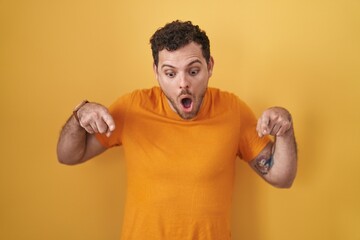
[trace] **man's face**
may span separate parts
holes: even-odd
[[[161,88],[167,98],[172,109],[177,112],[180,117],[184,119],[191,119],[195,117],[199,111],[208,85],[208,81],[211,76],[214,63],[213,59],[211,58],[208,64],[202,54],[201,45],[191,42],[191,43],[175,51],[169,51],[165,49],[159,52],[159,57],[158,66],[154,65],[154,72]]]

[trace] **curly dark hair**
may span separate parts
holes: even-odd
[[[150,40],[152,52],[153,59],[156,66],[158,65],[158,55],[159,51],[165,49],[169,51],[174,51],[192,42],[196,42],[202,46],[202,54],[208,63],[210,59],[210,43],[209,39],[204,31],[200,29],[198,25],[193,25],[191,21],[187,21],[183,22],[179,20],[177,20],[170,23],[168,23],[163,27],[157,30],[153,35]]]

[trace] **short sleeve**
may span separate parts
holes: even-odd
[[[257,120],[254,114],[250,108],[243,102],[239,98],[239,109],[240,127],[238,151],[238,156],[242,159],[248,162],[254,159],[264,148],[267,144],[271,141],[269,137],[266,136],[261,138],[258,135],[256,130]]]

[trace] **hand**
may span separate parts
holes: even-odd
[[[103,134],[104,133],[109,137],[114,129],[115,129],[115,125],[114,121],[112,117],[109,113],[106,107],[96,103],[86,103],[85,105],[80,108],[77,112],[77,114],[79,121],[80,126],[86,130],[89,134],[99,133]]]
[[[290,114],[286,109],[279,107],[272,107],[263,112],[262,116],[260,117],[258,121],[256,130],[257,130],[259,137],[262,137],[266,135],[270,135],[279,137],[284,136],[288,133],[291,128],[292,130],[292,119]]]

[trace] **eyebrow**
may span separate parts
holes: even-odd
[[[199,60],[198,59],[194,60],[187,65],[188,66],[190,66],[196,63],[198,63],[202,64],[203,63]],[[161,66],[161,70],[162,69],[165,67],[175,68],[175,67],[169,64],[165,64]]]

